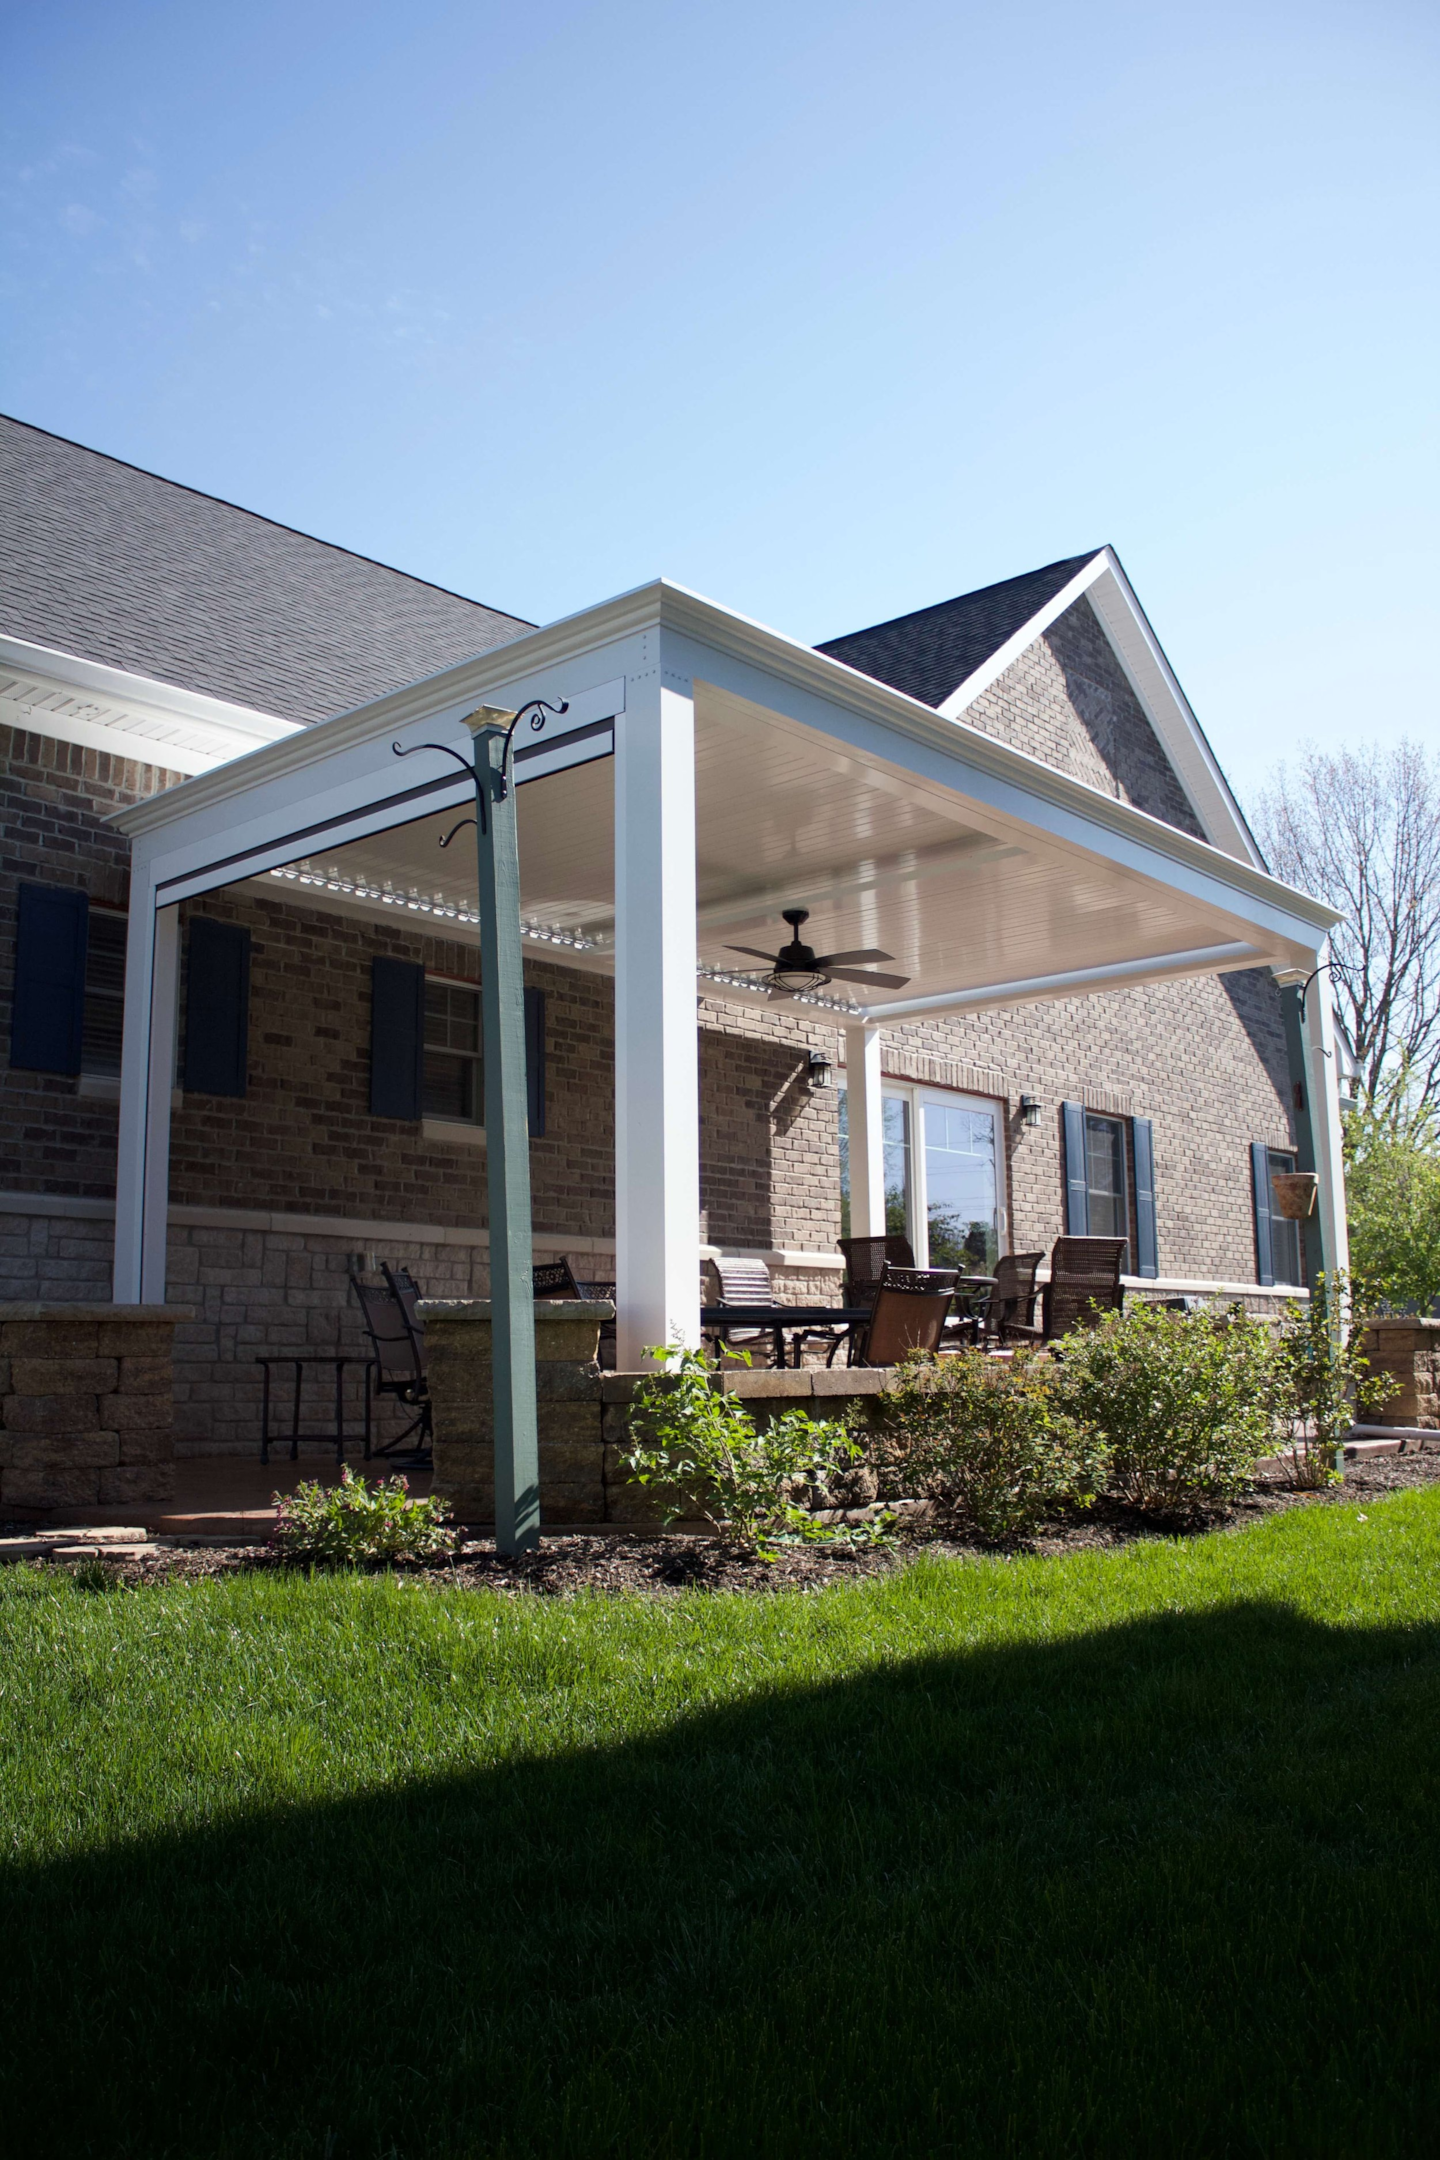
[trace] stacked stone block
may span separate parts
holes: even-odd
[[[1372,1373],[1390,1378],[1396,1390],[1379,1410],[1366,1414],[1367,1424],[1415,1429],[1440,1429],[1440,1319],[1417,1316],[1378,1317],[1367,1325],[1364,1347]]]
[[[9,1303],[0,1305],[0,1508],[30,1511],[59,1507],[135,1504],[168,1500],[174,1492],[174,1418],[172,1392],[172,1349],[175,1321],[189,1317],[168,1307]]]

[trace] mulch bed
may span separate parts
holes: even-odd
[[[1440,1483],[1440,1446],[1417,1452],[1366,1458],[1347,1466],[1343,1484],[1318,1492],[1298,1492],[1273,1477],[1264,1479],[1242,1500],[1177,1519],[1160,1520],[1106,1499],[1023,1545],[1001,1549],[926,1529],[883,1545],[791,1548],[769,1563],[707,1537],[684,1534],[642,1535],[565,1533],[545,1537],[538,1551],[503,1560],[487,1539],[468,1540],[459,1558],[396,1571],[418,1583],[560,1597],[581,1592],[640,1594],[687,1590],[769,1592],[788,1589],[812,1590],[896,1571],[924,1552],[947,1558],[995,1558],[1013,1554],[1058,1555],[1069,1551],[1111,1549],[1137,1542],[1242,1528],[1268,1515],[1295,1507],[1377,1500],[1401,1489]],[[49,1563],[87,1567],[118,1586],[193,1579],[246,1571],[271,1571],[291,1564],[256,1546],[172,1547],[110,1558],[99,1545],[92,1561]]]

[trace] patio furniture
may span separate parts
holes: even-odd
[[[536,1264],[532,1270],[533,1294],[538,1299],[586,1299],[615,1301],[616,1286],[613,1281],[582,1281],[575,1275],[567,1256],[556,1261]],[[602,1369],[614,1370],[616,1362],[616,1321],[612,1319],[600,1325],[598,1362]]]
[[[851,1338],[850,1365],[879,1367],[895,1365],[914,1352],[938,1352],[959,1276],[957,1270],[924,1270],[887,1266],[877,1287],[865,1326]]]
[[[769,1266],[761,1259],[739,1256],[720,1256],[714,1263],[720,1286],[719,1304],[725,1306],[753,1306],[769,1308],[776,1304]],[[739,1331],[723,1326],[716,1332],[723,1347],[743,1350],[754,1356],[758,1348],[762,1361],[773,1346],[763,1326]],[[778,1333],[772,1331],[776,1365],[784,1363],[783,1342]]]
[[[847,1305],[868,1305],[873,1299],[887,1263],[912,1270],[915,1266],[914,1253],[908,1239],[899,1233],[880,1236],[840,1238],[838,1243],[846,1262],[845,1301]]]
[[[996,1281],[995,1277],[962,1271],[958,1274],[955,1294],[956,1314],[948,1321],[942,1341],[942,1348],[973,1346],[980,1342],[983,1331],[983,1316]]]
[[[723,1336],[731,1328],[769,1333],[775,1367],[782,1368],[787,1364],[785,1336],[794,1337],[792,1364],[798,1367],[804,1342],[818,1334],[832,1343],[827,1362],[832,1364],[837,1350],[870,1316],[870,1307],[789,1305],[769,1302],[743,1305],[711,1304],[701,1307],[701,1325],[706,1334]]]
[[[256,1357],[255,1361],[262,1369],[262,1430],[261,1463],[268,1464],[272,1437],[279,1445],[289,1441],[290,1460],[297,1460],[300,1441],[321,1441],[336,1446],[336,1462],[343,1462],[346,1437],[344,1393],[345,1369],[354,1363],[365,1367],[363,1426],[364,1458],[371,1456],[371,1425],[369,1374],[372,1360],[367,1356],[322,1354],[275,1354]],[[334,1368],[334,1424],[330,1430],[301,1429],[302,1389],[307,1367]],[[293,1390],[289,1431],[271,1435],[272,1368],[287,1367],[293,1368]]]
[[[996,1273],[986,1302],[975,1314],[977,1344],[993,1343],[997,1346],[1017,1341],[1040,1341],[1042,1332],[1034,1325],[1034,1307],[1039,1293],[1035,1276],[1046,1255],[1042,1252],[1003,1255],[996,1263]]]
[[[422,1329],[413,1307],[420,1293],[406,1271],[392,1272],[387,1266],[383,1287],[364,1283],[354,1274],[350,1278],[373,1353],[367,1373],[367,1429],[370,1421],[370,1393],[395,1400],[417,1413],[403,1432],[381,1447],[373,1448],[367,1439],[366,1455],[378,1454],[411,1468],[431,1467],[432,1413],[426,1378]]]
[[[1124,1295],[1120,1277],[1128,1251],[1127,1239],[1065,1236],[1057,1239],[1052,1251],[1050,1281],[1045,1285],[1042,1302],[1042,1338],[1047,1344],[1079,1325],[1094,1326],[1105,1311],[1122,1311]]]

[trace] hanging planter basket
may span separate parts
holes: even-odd
[[[1277,1172],[1270,1175],[1276,1212],[1283,1218],[1299,1221],[1306,1220],[1314,1214],[1318,1195],[1318,1179],[1315,1172]]]

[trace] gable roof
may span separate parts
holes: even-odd
[[[1092,550],[819,645],[816,649],[937,709],[987,660],[1002,647],[1102,551]]]
[[[815,649],[935,708],[946,718],[963,722],[968,707],[1062,614],[1084,596],[1092,608],[1210,843],[1239,860],[1264,868],[1263,857],[1234,794],[1113,549],[1107,545],[823,644]]]
[[[7,416],[0,415],[0,634],[297,722],[311,722],[351,709],[518,635],[531,624]]]

